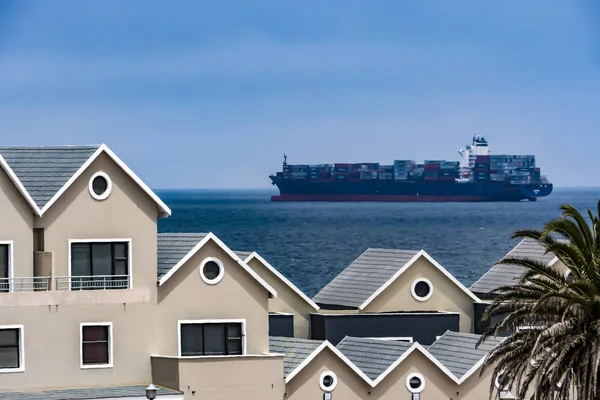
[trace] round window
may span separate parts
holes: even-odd
[[[406,381],[407,389],[412,393],[418,393],[422,392],[425,386],[425,381],[422,375],[417,373],[413,373],[408,376]]]
[[[209,257],[203,261],[200,267],[200,274],[203,281],[208,284],[215,284],[221,281],[224,274],[224,270],[222,262],[216,258]]]
[[[330,392],[334,390],[337,385],[337,379],[336,375],[332,372],[330,371],[326,371],[321,374],[320,381],[320,387],[323,391],[328,392]]]
[[[91,196],[97,200],[104,200],[110,195],[112,187],[112,183],[110,179],[106,173],[98,172],[91,177],[89,184],[89,189]]]
[[[430,281],[426,279],[422,278],[414,281],[411,290],[413,296],[416,300],[421,301],[426,301],[432,296],[433,292],[433,287]]]
[[[495,387],[500,390],[505,390],[508,386],[508,378],[504,372],[500,372],[496,377],[495,382]]]

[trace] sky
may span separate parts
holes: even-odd
[[[153,188],[270,188],[268,175],[280,170],[284,152],[290,163],[379,162],[389,164],[395,159],[458,159],[457,148],[466,145],[476,133],[487,138],[494,154],[535,154],[539,166],[556,186],[600,186],[600,3],[593,0],[401,0],[354,0],[302,1],[258,0],[181,1],[5,0],[0,2],[0,141],[1,145],[106,144]]]

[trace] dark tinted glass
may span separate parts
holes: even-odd
[[[109,363],[109,326],[83,326],[82,358],[83,364],[105,364]]]
[[[421,379],[417,377],[412,377],[409,382],[410,387],[413,389],[418,389],[421,385]]]
[[[226,354],[225,329],[225,324],[204,324],[205,355],[222,355]]]
[[[333,383],[334,380],[332,376],[328,375],[327,375],[323,377],[323,386],[326,387],[330,387]]]
[[[107,180],[103,177],[102,176],[98,176],[96,177],[95,177],[92,183],[92,187],[95,194],[99,196],[105,193],[106,189],[107,191],[108,184]]]
[[[431,289],[428,283],[423,281],[419,281],[415,286],[415,292],[418,297],[425,297],[429,294]]]
[[[185,324],[181,326],[181,350],[182,356],[199,356],[204,355],[203,338],[203,325],[197,324]]]
[[[8,278],[9,262],[9,245],[7,244],[0,244],[0,278]]]
[[[210,280],[213,280],[217,278],[219,274],[220,270],[219,266],[216,262],[212,261],[210,261],[205,264],[203,268],[203,272],[206,278]]]

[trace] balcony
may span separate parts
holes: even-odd
[[[15,292],[23,292],[44,291],[48,291],[50,288],[51,276],[41,276],[39,277],[29,277],[7,278],[0,278],[0,293]]]
[[[119,289],[130,289],[130,275],[93,275],[91,276],[59,276],[55,277],[56,286],[56,290],[96,290]]]

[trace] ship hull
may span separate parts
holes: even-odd
[[[552,184],[536,184],[518,185],[501,182],[470,182],[466,183],[435,181],[378,181],[338,182],[313,182],[305,180],[286,180],[271,175],[272,183],[279,188],[280,194],[270,198],[275,202],[425,202],[513,202],[527,200],[534,201],[541,197],[549,196],[553,189]]]

